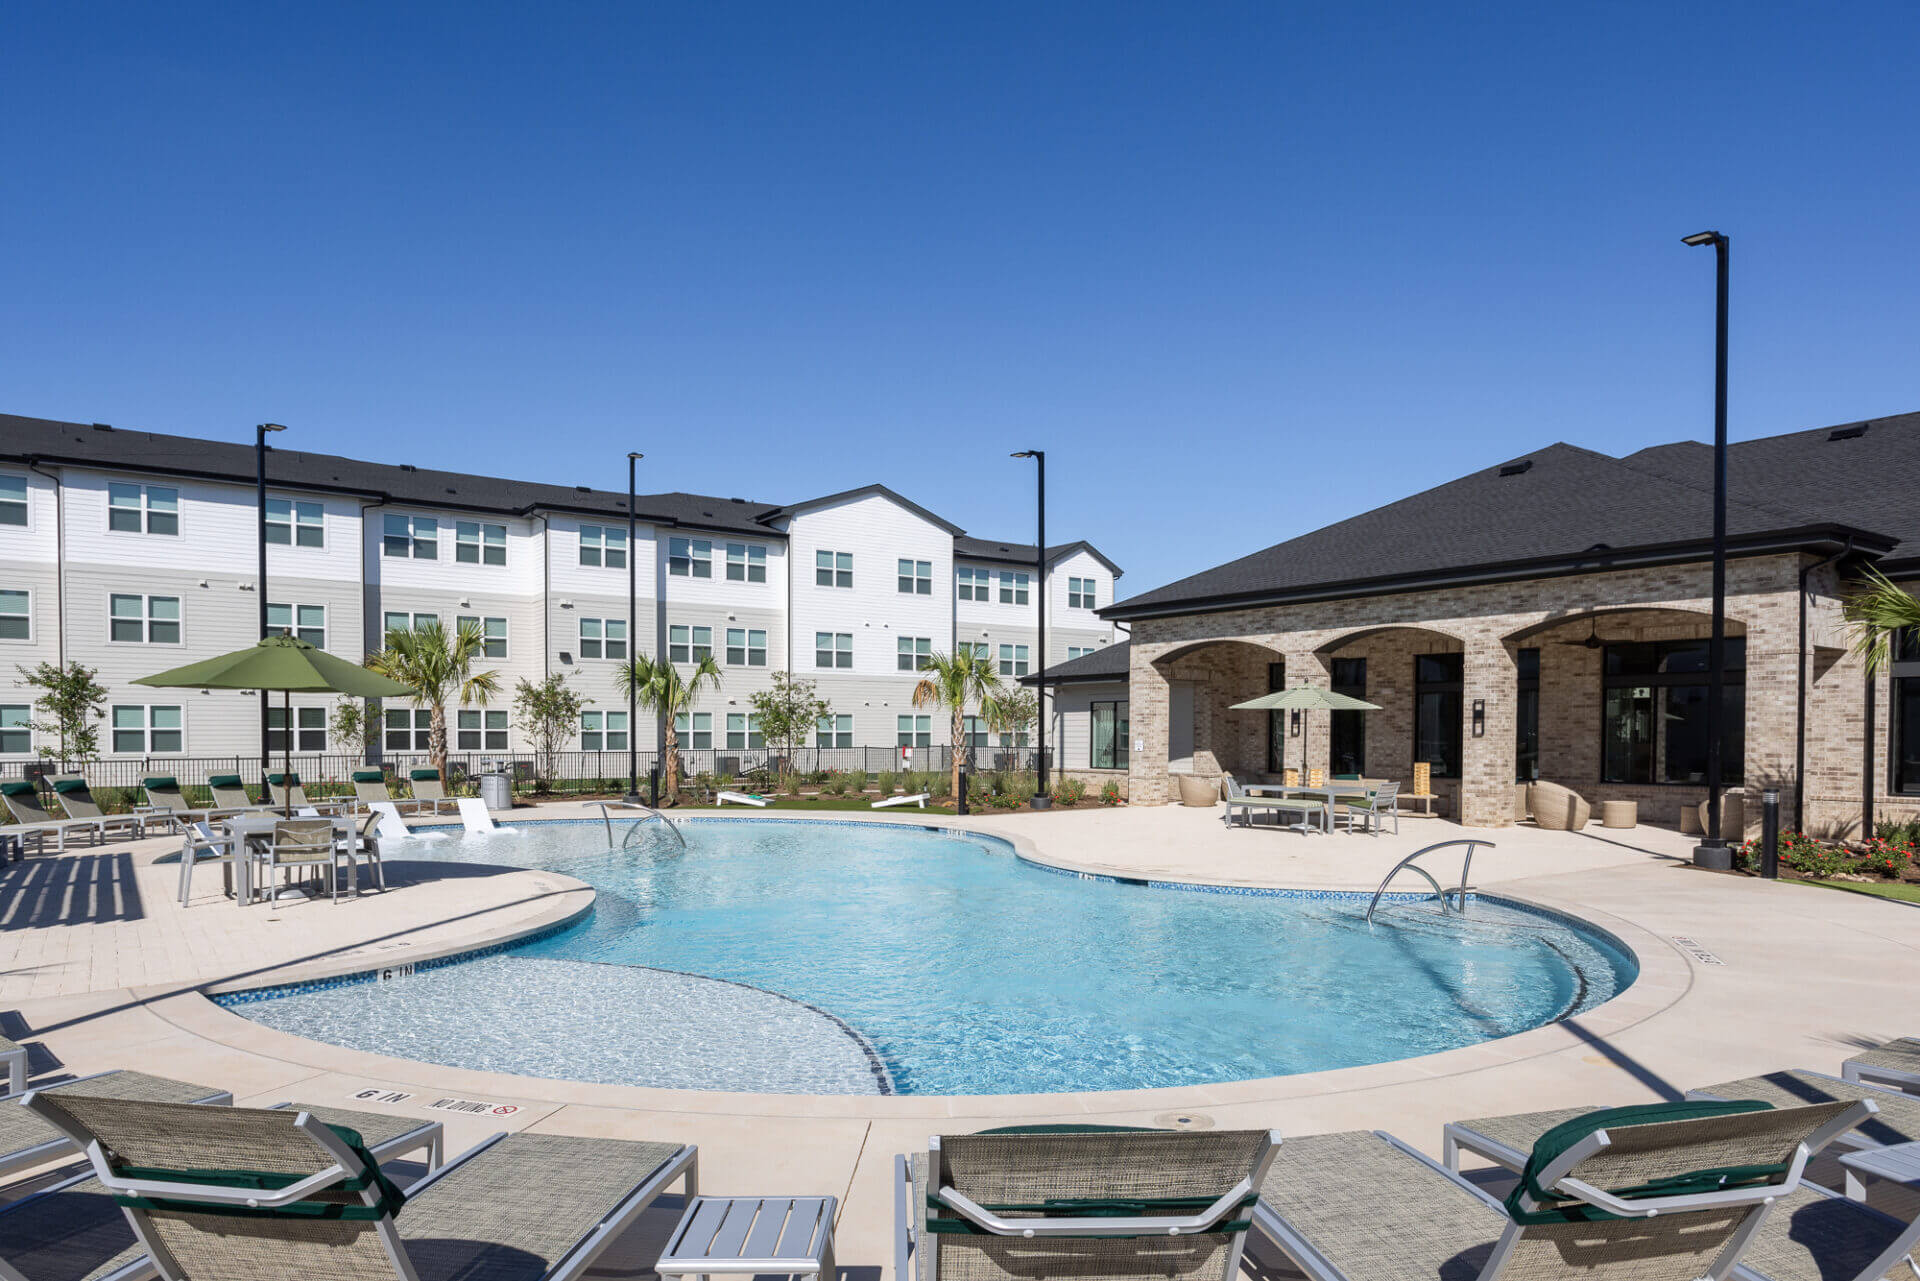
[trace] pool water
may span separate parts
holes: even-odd
[[[293,1033],[352,1047],[454,1065],[568,1079],[688,1088],[830,1093],[980,1094],[1131,1089],[1273,1076],[1402,1059],[1511,1035],[1598,1005],[1631,984],[1637,966],[1613,938],[1556,916],[1477,897],[1463,918],[1410,895],[1384,901],[1370,929],[1364,896],[1202,892],[1068,876],[1018,859],[1002,841],[891,825],[701,818],[684,822],[685,850],[655,821],[612,851],[601,823],[528,825],[518,834],[411,843],[387,855],[555,869],[593,885],[599,897],[589,920],[502,953],[384,983],[224,998],[238,1013]]]

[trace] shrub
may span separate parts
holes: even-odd
[[[922,775],[922,784],[916,791],[927,791],[934,799],[947,799],[952,795],[951,777],[946,773]]]
[[[848,790],[856,794],[863,793],[867,788],[870,776],[866,770],[862,769],[851,770],[846,775]]]
[[[1052,797],[1055,802],[1063,805],[1072,806],[1079,804],[1086,796],[1086,784],[1082,780],[1075,778],[1063,778],[1053,786]]]
[[[1780,859],[1801,876],[1816,879],[1824,878],[1849,870],[1849,860],[1845,852],[1836,847],[1824,846],[1806,835],[1798,833],[1782,833],[1779,842]]]
[[[1875,835],[1878,840],[1890,846],[1920,847],[1920,819],[1911,819],[1905,820],[1888,818],[1880,820],[1876,825]]]
[[[1038,792],[1037,780],[1033,775],[1015,773],[1006,776],[1004,792],[1017,806],[1031,801]]]
[[[801,790],[801,775],[797,772],[792,772],[787,776],[785,790],[787,795],[797,797]]]
[[[875,776],[875,784],[878,794],[884,798],[892,795],[896,788],[897,776],[893,771],[880,771]]]
[[[829,776],[825,782],[823,790],[829,794],[837,797],[842,796],[846,793],[848,786],[848,778],[837,771],[829,771]]]

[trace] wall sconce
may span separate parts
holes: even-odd
[[[1477,738],[1484,736],[1485,730],[1486,704],[1484,699],[1477,699],[1473,701],[1472,712],[1472,735]]]
[[[1293,737],[1298,737],[1302,734],[1303,713],[1300,709],[1291,710],[1289,734]]]

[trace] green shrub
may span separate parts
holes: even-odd
[[[849,781],[847,777],[837,771],[830,771],[823,789],[826,793],[836,797],[842,796],[846,793]]]
[[[1103,785],[1100,792],[1100,799],[1103,804],[1110,806],[1118,806],[1121,802],[1122,798],[1118,782],[1109,780]]]
[[[1077,805],[1086,797],[1086,782],[1076,778],[1063,778],[1054,784],[1052,791],[1052,798],[1056,803],[1069,806]]]
[[[1888,818],[1879,820],[1876,825],[1875,835],[1879,840],[1890,846],[1901,846],[1920,847],[1920,819],[1911,819],[1905,820]]]
[[[892,795],[895,789],[897,781],[896,774],[892,771],[880,771],[874,777],[874,784],[877,792],[883,798]]]
[[[917,789],[927,791],[934,799],[948,799],[952,792],[951,776],[943,772],[924,775],[923,785]]]
[[[800,796],[802,778],[800,772],[794,771],[789,773],[786,780],[785,789],[787,796]]]
[[[1037,779],[1031,775],[1015,773],[1006,776],[1004,794],[1012,800],[1015,805],[1022,805],[1032,800],[1038,791]]]
[[[864,769],[856,769],[848,772],[846,776],[848,790],[855,794],[863,793],[867,788],[870,776]]]
[[[1782,833],[1779,840],[1779,858],[1801,876],[1816,879],[1824,878],[1850,870],[1850,859],[1844,851],[1837,847],[1824,846],[1806,835],[1798,833]]]

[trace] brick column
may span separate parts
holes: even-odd
[[[1495,636],[1468,639],[1463,658],[1462,740],[1463,746],[1460,822],[1471,827],[1503,827],[1513,825],[1517,718],[1517,665],[1511,652]],[[1474,733],[1473,712],[1476,699],[1485,701],[1484,731],[1477,738]]]
[[[1132,651],[1129,678],[1129,758],[1128,799],[1130,805],[1163,805],[1168,803],[1168,731],[1170,715],[1169,683],[1136,644]]]

